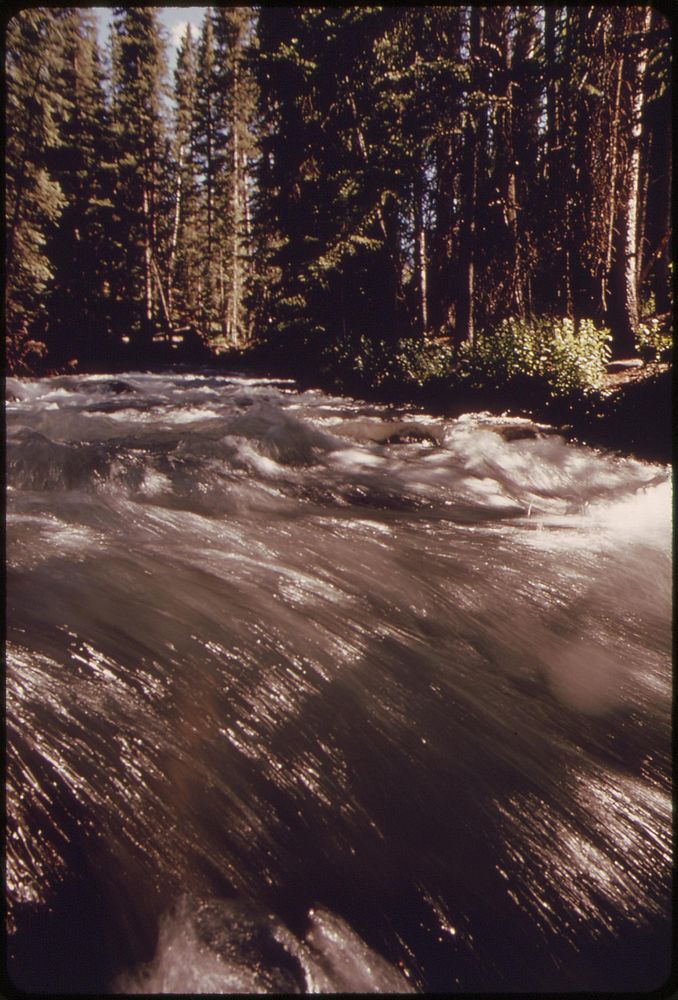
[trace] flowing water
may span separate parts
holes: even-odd
[[[671,930],[671,634],[670,470],[580,447],[514,420],[475,415],[448,421],[409,415],[276,382],[208,373],[7,379],[7,868],[9,975],[23,989],[70,992],[470,992],[652,989],[669,975]]]

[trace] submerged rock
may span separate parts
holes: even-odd
[[[123,394],[132,393],[135,391],[133,386],[126,382],[121,380],[112,380],[104,383],[105,387],[112,392],[116,394]]]
[[[500,434],[503,439],[508,442],[526,439],[536,439],[540,434],[536,427],[525,425],[507,425],[502,427],[492,428],[496,433]]]
[[[358,420],[345,422],[333,429],[338,435],[348,437],[360,442],[373,442],[379,444],[392,444],[428,442],[440,447],[444,441],[444,429],[415,421],[378,421]]]
[[[521,440],[536,439],[547,436],[560,435],[564,429],[547,425],[542,425],[531,423],[512,423],[491,425],[486,428],[498,434],[507,442],[511,442]]]

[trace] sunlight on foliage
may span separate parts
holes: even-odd
[[[400,339],[395,344],[382,340],[375,341],[362,334],[358,338],[341,340],[331,345],[326,352],[326,361],[334,371],[345,370],[358,378],[366,385],[377,388],[389,386],[423,386],[431,380],[449,375],[452,367],[454,355],[452,347],[447,343],[409,338]]]
[[[553,393],[564,394],[577,389],[586,393],[601,388],[610,354],[611,334],[606,328],[597,328],[592,320],[581,320],[576,326],[573,320],[566,318],[539,317],[531,320],[507,319],[493,332],[478,336],[473,345],[465,344],[460,351],[462,369],[465,375],[481,382],[490,380],[501,384],[517,376],[526,375],[545,380]]]
[[[639,353],[654,361],[659,360],[663,353],[671,349],[673,341],[671,331],[666,329],[658,317],[652,317],[641,321],[638,330],[636,340]]]

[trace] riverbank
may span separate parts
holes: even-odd
[[[301,388],[315,388],[357,396],[368,400],[443,417],[455,417],[465,413],[486,411],[494,415],[520,416],[557,427],[567,439],[591,446],[604,448],[645,460],[671,463],[673,456],[672,414],[673,376],[672,364],[655,362],[608,375],[601,389],[586,395],[555,396],[548,393],[542,384],[528,378],[517,378],[501,386],[466,385],[451,378],[430,379],[425,385],[392,385],[375,388],[357,380],[352,385],[315,371],[294,366],[273,367],[250,355],[230,355],[220,360],[227,367],[251,371],[270,377],[293,377]]]
[[[560,396],[552,395],[543,383],[527,377],[518,377],[501,385],[471,384],[452,375],[430,378],[423,384],[391,380],[376,387],[353,373],[335,372],[290,356],[283,358],[257,348],[246,351],[231,351],[216,356],[202,346],[192,343],[173,349],[166,345],[156,345],[145,357],[140,357],[137,350],[122,350],[115,356],[77,368],[74,373],[120,372],[136,369],[159,371],[172,367],[186,370],[212,368],[273,378],[293,378],[301,389],[316,388],[392,406],[399,414],[403,410],[425,412],[442,417],[454,417],[471,412],[488,412],[494,415],[520,416],[558,428],[566,438],[595,447],[601,447],[646,460],[670,463],[673,457],[672,417],[673,373],[671,363],[652,362],[607,374],[601,390]]]

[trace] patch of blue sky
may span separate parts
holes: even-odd
[[[178,47],[188,25],[190,24],[194,40],[198,40],[204,15],[208,7],[174,5],[158,8],[161,22],[165,29],[168,43],[168,60],[170,72],[174,69]],[[113,11],[113,6],[99,6],[94,8],[98,17],[99,42],[103,49],[107,47],[110,27],[112,21]]]

